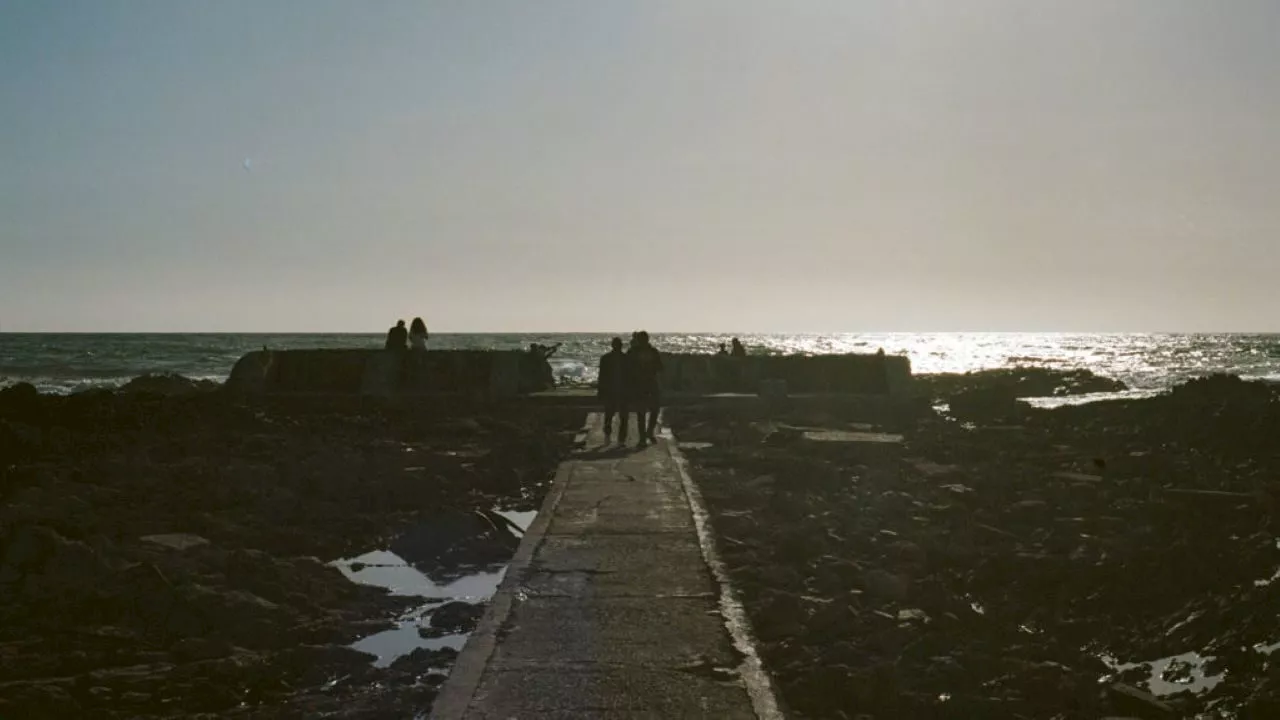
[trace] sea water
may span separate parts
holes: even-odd
[[[1159,390],[1190,378],[1215,372],[1235,373],[1247,378],[1280,379],[1280,335],[1243,334],[912,333],[752,334],[736,334],[752,353],[790,354],[869,353],[877,350],[909,356],[915,373],[955,372],[1021,366],[1067,369],[1082,368],[1123,381],[1137,392]],[[44,392],[64,393],[100,387],[114,387],[147,372],[171,372],[197,379],[224,380],[239,357],[251,350],[307,348],[380,348],[384,334],[191,334],[0,334],[0,386],[28,381]],[[428,347],[440,349],[526,349],[531,343],[562,344],[551,363],[558,379],[565,383],[587,383],[594,380],[599,356],[607,351],[612,334],[513,333],[509,334],[433,334]],[[655,345],[666,352],[711,353],[736,335],[729,333],[652,333]]]

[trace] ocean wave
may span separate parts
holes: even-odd
[[[96,390],[116,390],[146,373],[140,373],[135,375],[124,375],[105,377],[88,377],[8,376],[0,377],[0,389],[22,383],[28,383],[42,394],[67,395]],[[224,383],[228,375],[183,375],[191,380]]]

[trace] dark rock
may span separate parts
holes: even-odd
[[[0,709],[7,713],[12,713],[12,717],[50,718],[73,717],[81,716],[82,706],[73,697],[70,684],[62,681],[36,681],[8,684],[2,686],[3,693],[0,697]]]
[[[189,637],[178,641],[169,649],[173,656],[181,662],[187,662],[220,659],[230,656],[234,652],[234,648],[225,639]]]
[[[461,566],[481,566],[506,561],[520,542],[505,523],[495,523],[479,512],[446,511],[434,514],[395,538],[389,549],[410,563],[447,573]]]
[[[175,373],[151,373],[134,378],[119,389],[119,393],[130,394],[144,394],[168,396],[185,395],[216,390],[221,386],[217,383],[209,380],[194,380]]]
[[[1017,398],[1076,395],[1101,392],[1118,392],[1128,388],[1123,382],[1098,376],[1086,369],[1060,370],[1044,368],[1021,367],[1006,369],[995,369],[959,374],[916,375],[914,381],[918,389],[936,399],[944,401],[967,392],[986,390]]]
[[[1019,396],[1014,389],[1006,387],[984,387],[965,390],[951,396],[947,400],[951,414],[957,418],[989,421],[996,420],[1014,420],[1028,412],[1030,407],[1019,401]]]
[[[41,403],[41,396],[37,389],[29,383],[22,382],[0,389],[0,416],[23,418],[29,418],[37,411]]]
[[[431,627],[446,631],[451,634],[469,632],[474,629],[479,620],[483,616],[485,609],[484,605],[456,601],[447,603],[432,611],[430,619]]]
[[[1130,685],[1118,683],[1108,686],[1108,694],[1113,705],[1117,711],[1150,720],[1160,720],[1177,717],[1177,713],[1172,706],[1158,699],[1153,695]]]
[[[908,578],[876,569],[864,573],[861,579],[863,589],[871,596],[886,600],[900,601],[906,598],[909,592],[910,582]]]
[[[446,647],[434,650],[423,648],[418,648],[394,661],[391,666],[391,670],[402,671],[424,672],[433,668],[448,668],[458,656],[458,650]]]

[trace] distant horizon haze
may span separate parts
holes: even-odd
[[[1210,331],[1280,327],[1280,81],[1280,4],[1271,0],[1083,0],[1031,3],[1020,0],[805,0],[563,0],[483,2],[290,0],[178,3],[159,0],[0,0],[0,331],[239,331],[381,332],[402,313],[421,313],[436,332],[528,332],[530,328],[757,328],[756,332],[816,332],[828,327],[902,331]]]

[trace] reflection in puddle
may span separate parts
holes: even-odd
[[[473,573],[444,584],[436,583],[425,574],[408,564],[399,556],[389,550],[375,550],[353,558],[336,560],[332,563],[348,578],[357,583],[386,588],[394,595],[420,597],[441,600],[458,600],[475,603],[484,601],[493,596],[505,573],[505,566],[494,570]]]
[[[1187,691],[1197,693],[1215,688],[1224,678],[1225,670],[1214,675],[1207,675],[1204,668],[1207,663],[1214,660],[1215,656],[1203,656],[1195,652],[1188,652],[1151,661],[1131,663],[1122,663],[1112,656],[1105,654],[1098,656],[1115,674],[1146,666],[1150,666],[1150,674],[1146,681],[1149,690],[1153,695],[1160,696]],[[1110,682],[1110,676],[1103,676],[1099,682]]]
[[[422,638],[419,634],[420,620],[399,620],[396,627],[361,639],[350,646],[354,649],[375,655],[374,667],[381,668],[389,667],[395,660],[421,648],[428,650],[437,650],[448,647],[461,652],[469,634],[448,635],[429,639]],[[421,626],[427,626],[423,620]]]
[[[499,510],[494,510],[495,513],[511,521],[519,529],[521,537],[527,530],[537,516],[537,510],[525,511]]]
[[[505,575],[506,566],[502,565],[469,574],[444,583],[436,582],[395,553],[388,550],[374,550],[355,557],[336,560],[331,563],[353,582],[385,588],[393,595],[424,598],[425,602],[395,619],[395,627],[363,638],[352,644],[351,648],[375,655],[374,667],[383,668],[417,649],[435,650],[450,648],[461,651],[470,633],[452,634],[430,638],[422,638],[418,631],[429,627],[432,613],[447,602],[456,601],[474,604],[487,602],[495,594]],[[524,533],[536,516],[536,511],[494,510]]]

